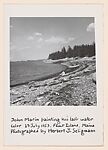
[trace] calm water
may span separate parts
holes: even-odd
[[[41,60],[38,60],[34,61],[24,61],[10,62],[10,85],[12,86],[26,83],[33,80],[39,80],[44,79],[48,77],[52,77],[51,76],[61,72],[66,69],[66,67],[59,64],[45,63]]]

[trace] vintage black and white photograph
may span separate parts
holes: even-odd
[[[96,87],[96,54],[95,31],[95,17],[10,17],[9,23],[10,23],[10,79],[10,105],[13,106],[75,106],[97,106]]]

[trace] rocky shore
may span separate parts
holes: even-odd
[[[52,62],[55,63],[60,63],[67,66],[67,69],[58,75],[48,79],[41,81],[31,81],[26,84],[10,88],[10,105],[25,105],[44,106],[96,106],[97,104],[96,91],[96,73],[95,75],[96,69],[96,62],[95,57],[84,57],[86,58],[74,59],[69,59],[64,61],[58,62]]]

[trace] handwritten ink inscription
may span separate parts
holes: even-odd
[[[87,134],[95,133],[96,131],[95,132],[94,118],[86,117],[87,118],[82,118],[66,116],[67,117],[62,117],[58,118],[54,117],[45,117],[37,118],[39,117],[28,118],[30,117],[24,118],[11,118],[11,126],[10,130],[11,134],[19,134],[23,136],[27,134],[78,134],[82,136],[86,135]]]

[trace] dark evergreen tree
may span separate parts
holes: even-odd
[[[67,54],[66,56],[69,58],[74,57],[74,54],[72,48],[69,46],[68,45]]]
[[[90,45],[83,45],[85,44],[79,45],[75,45],[73,48],[73,50],[69,45],[67,50],[67,52],[64,46],[61,51],[59,51],[49,54],[48,60],[49,59],[55,60],[64,58],[69,57],[67,58],[76,57],[86,57],[84,56],[90,57],[95,55],[95,43],[94,43]]]

